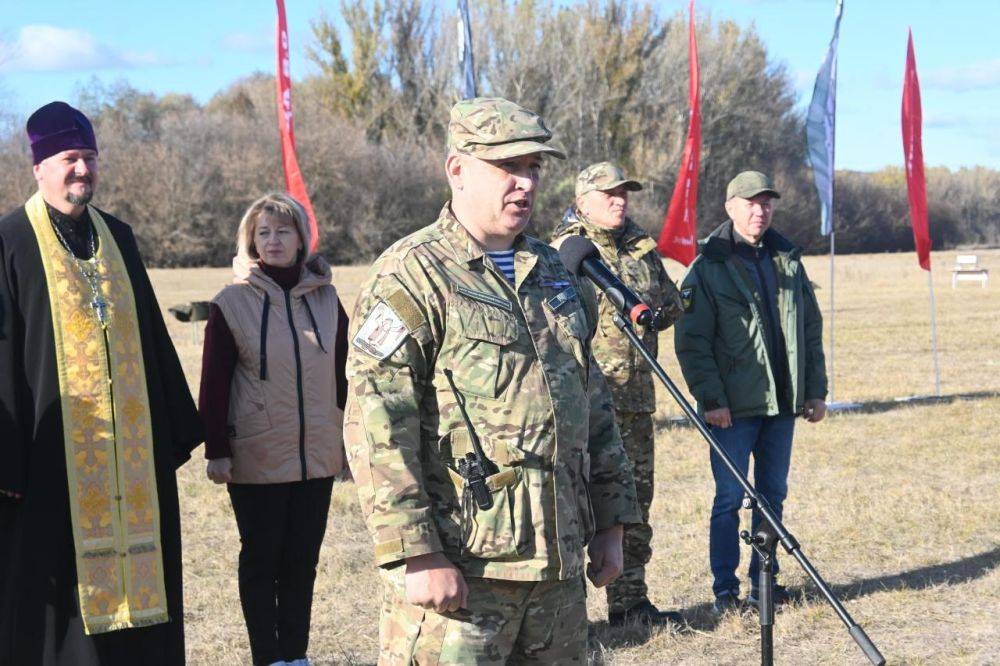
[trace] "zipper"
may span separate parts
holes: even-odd
[[[299,423],[299,453],[302,481],[307,480],[307,472],[305,452],[305,422],[303,388],[303,376],[299,341],[293,318],[290,291],[284,291],[288,321],[292,336],[296,362],[296,378],[298,401]]]
[[[554,497],[556,492],[555,476],[559,452],[558,424],[555,417],[555,402],[551,385],[542,363],[542,357],[535,340],[525,310],[520,301],[517,288],[498,270],[489,267],[490,272],[498,278],[502,289],[506,289],[512,296],[512,304],[520,313],[525,325],[528,337],[534,351],[539,373],[547,390],[550,404],[552,408],[554,431],[553,436],[554,442],[552,458],[552,491]],[[554,511],[556,554],[560,575],[564,573],[564,568],[567,564],[562,551],[560,530],[559,511]]]

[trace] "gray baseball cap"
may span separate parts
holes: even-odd
[[[750,199],[761,194],[767,193],[776,198],[780,198],[780,194],[774,187],[770,178],[761,172],[755,171],[745,171],[740,173],[728,183],[726,193],[726,201],[736,197]]]

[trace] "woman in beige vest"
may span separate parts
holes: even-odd
[[[345,366],[348,321],[331,281],[330,267],[322,257],[308,254],[310,234],[305,211],[299,203],[285,194],[269,194],[251,204],[238,227],[233,283],[222,290],[213,301],[206,330],[199,406],[206,430],[207,475],[217,483],[227,483],[242,545],[239,558],[239,589],[254,664],[308,664],[306,657],[315,569],[325,530],[334,477],[344,469],[342,425],[346,387]]]

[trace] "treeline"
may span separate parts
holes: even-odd
[[[320,73],[295,83],[294,98],[299,159],[322,230],[321,251],[336,263],[368,262],[395,239],[433,221],[448,195],[443,169],[448,110],[457,98],[457,17],[433,2],[345,0],[338,7],[347,27],[346,35],[326,15],[315,18],[309,54]],[[650,3],[592,1],[559,7],[549,2],[485,0],[471,4],[479,94],[506,96],[540,112],[571,159],[546,163],[535,215],[535,234],[547,235],[572,199],[575,174],[593,160],[614,159],[648,186],[633,198],[632,215],[655,234],[660,227],[674,184],[688,126],[686,17],[662,14]],[[159,266],[225,265],[232,257],[236,224],[248,203],[265,191],[283,188],[272,75],[259,74],[236,82],[202,106],[185,94],[151,95],[125,84],[87,87],[75,102],[95,121],[101,152],[101,187],[96,203],[132,223],[148,263]],[[805,158],[804,127],[789,74],[771,58],[755,30],[703,17],[698,26],[702,79],[702,153],[698,215],[700,236],[722,221],[725,184],[737,171],[753,168],[773,174],[783,194],[774,222],[795,241],[813,251],[825,251],[828,242],[820,236],[818,204]],[[898,168],[874,173],[838,172],[836,221],[838,252],[912,250],[903,174]],[[1000,195],[1000,173],[986,169],[930,170],[927,177],[934,247],[1000,243],[1000,226],[994,221]],[[0,130],[0,200],[9,208],[27,199],[34,187],[22,121]]]

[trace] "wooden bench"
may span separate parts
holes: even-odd
[[[952,288],[956,288],[959,281],[979,281],[984,289],[989,285],[989,270],[979,265],[978,255],[957,255],[956,259],[956,263],[952,270]]]

